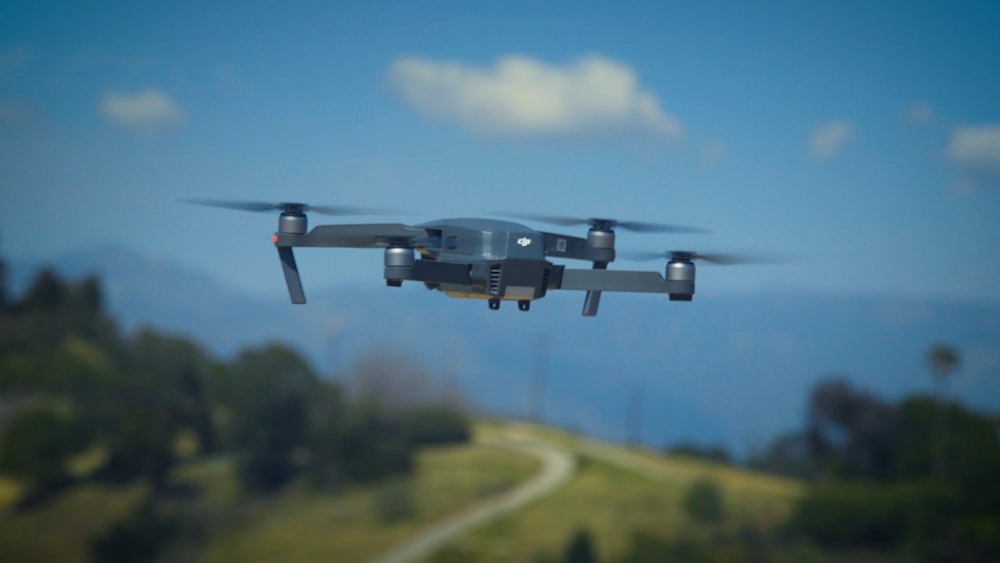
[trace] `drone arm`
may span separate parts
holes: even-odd
[[[587,239],[578,237],[569,236],[557,233],[542,232],[545,250],[545,255],[549,257],[595,261],[600,262],[608,262],[613,261],[615,257],[613,249],[595,248],[587,243]]]
[[[665,280],[658,272],[610,270],[595,269],[591,270],[575,269],[564,269],[558,289],[567,290],[626,292],[657,293],[690,293],[694,290],[678,285],[685,282],[677,282]]]
[[[276,233],[275,244],[279,246],[364,248],[389,246],[397,242],[424,241],[427,237],[426,229],[395,223],[373,223],[369,224],[319,225],[306,234]]]
[[[287,246],[279,246],[278,251],[279,257],[292,304],[304,304],[306,300],[304,292],[292,248]]]

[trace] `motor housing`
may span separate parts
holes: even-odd
[[[384,275],[387,285],[394,287],[400,287],[403,281],[409,279],[413,279],[413,272],[415,260],[415,254],[413,249],[408,247],[390,246],[385,249],[384,258]]]
[[[695,281],[696,269],[693,261],[686,257],[679,257],[675,256],[668,263],[666,267],[665,277],[668,284],[669,294],[670,301],[691,301],[695,290]]]
[[[307,229],[307,219],[305,215],[301,213],[286,213],[280,214],[279,221],[278,233],[287,234],[301,235],[306,233]]]

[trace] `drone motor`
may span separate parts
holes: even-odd
[[[395,246],[390,246],[385,248],[384,255],[384,277],[388,286],[396,287],[400,287],[404,279],[411,279],[415,262],[415,256],[414,251],[411,247]]]
[[[285,211],[280,214],[279,221],[278,232],[285,234],[293,234],[299,235],[307,233],[307,219],[304,213],[292,211]]]
[[[667,264],[665,273],[665,277],[668,283],[670,283],[674,291],[668,294],[671,301],[691,301],[694,293],[696,269],[691,257],[682,253],[675,253]]]

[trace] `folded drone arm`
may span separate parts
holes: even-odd
[[[613,249],[592,247],[585,238],[569,236],[557,233],[542,232],[546,256],[550,257],[605,262],[610,262],[614,260],[615,254]]]
[[[665,280],[658,272],[590,269],[563,269],[561,279],[557,289],[567,290],[656,293],[679,293],[685,290],[676,282]]]
[[[361,248],[389,246],[395,244],[410,244],[422,242],[427,239],[427,230],[398,223],[374,223],[369,224],[319,225],[306,234],[275,233],[275,242],[276,246],[301,247],[344,247]]]

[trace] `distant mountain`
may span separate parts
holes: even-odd
[[[581,318],[582,292],[555,292],[524,313],[509,305],[494,313],[482,302],[451,299],[416,284],[387,289],[374,271],[371,287],[318,289],[305,280],[310,303],[292,307],[283,293],[265,297],[246,296],[204,274],[117,247],[84,249],[50,262],[61,274],[76,277],[92,271],[102,277],[110,310],[128,331],[145,324],[195,338],[216,354],[229,357],[243,347],[277,339],[297,346],[324,372],[344,371],[363,354],[403,353],[417,358],[442,377],[453,377],[478,406],[510,415],[527,416],[536,390],[531,377],[536,370],[545,374],[543,417],[547,421],[611,440],[625,439],[629,391],[640,397],[643,443],[656,446],[681,440],[723,444],[740,454],[801,423],[809,390],[821,378],[838,374],[888,398],[933,390],[924,355],[932,344],[945,341],[959,349],[964,363],[950,391],[980,409],[1000,410],[1000,306],[918,298],[773,293],[741,296],[697,295],[693,303],[672,303],[656,295],[605,294],[598,318]],[[15,292],[24,288],[41,264],[12,263],[11,284]]]

